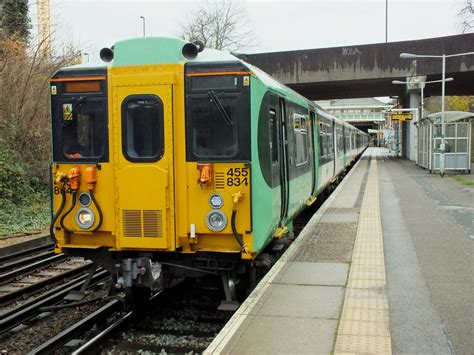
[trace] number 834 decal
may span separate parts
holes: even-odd
[[[226,185],[229,186],[239,186],[243,185],[247,186],[249,182],[249,168],[230,168],[226,173]]]

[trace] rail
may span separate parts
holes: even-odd
[[[29,354],[48,354],[59,348],[77,335],[87,330],[91,329],[92,326],[98,322],[103,320],[122,307],[122,302],[117,299],[113,299],[113,300],[75,324],[61,332],[30,352]]]
[[[85,274],[37,297],[36,298],[21,305],[0,315],[0,334],[2,334],[19,324],[28,320],[40,313],[40,308],[56,304],[62,300],[71,290],[79,290],[82,286],[88,275]],[[109,277],[109,273],[105,270],[99,270],[98,268],[91,281],[91,287],[105,280]]]
[[[0,286],[4,285],[10,281],[16,278],[27,274],[40,268],[44,267],[49,266],[54,263],[66,259],[66,256],[63,254],[58,254],[28,265],[23,266],[14,270],[10,271],[0,275]]]

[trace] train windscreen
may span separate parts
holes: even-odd
[[[89,80],[97,77],[84,77],[56,77],[51,80],[52,127],[53,143],[53,161],[58,162],[78,162],[82,161],[93,162],[101,162],[108,161],[108,136],[106,87],[105,76],[97,80]]]
[[[187,161],[235,161],[250,160],[249,102],[250,72],[242,70],[241,65],[238,69],[226,67],[192,66],[187,68],[186,77],[186,127]]]

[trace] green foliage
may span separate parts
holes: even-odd
[[[46,196],[36,193],[27,197],[32,201],[26,201],[21,204],[17,205],[9,203],[9,204],[0,207],[0,235],[10,235],[16,233],[28,231],[42,231],[46,229],[50,222],[50,217],[49,196]]]
[[[4,32],[7,36],[11,36],[16,35],[20,37],[23,41],[27,42],[29,38],[31,26],[31,22],[28,13],[28,0],[4,0],[3,7],[2,16],[3,14],[2,28]]]
[[[37,184],[34,179],[31,179],[18,158],[18,154],[3,144],[0,144],[0,235],[6,235],[19,232],[35,230],[44,230],[49,223],[50,218],[49,197],[46,188]]]
[[[459,111],[474,112],[474,96],[447,96],[445,102],[445,111]],[[425,100],[425,109],[431,113],[440,112],[441,110],[441,97],[435,96],[437,97],[430,97]]]
[[[25,202],[25,197],[33,192],[22,165],[20,163],[17,155],[13,151],[1,144],[2,149],[0,151],[0,206],[2,207],[6,204],[13,204]]]

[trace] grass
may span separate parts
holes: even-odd
[[[454,175],[456,176],[452,176],[452,178],[463,185],[468,186],[474,186],[474,181],[470,181],[466,180],[463,176],[459,175]]]

